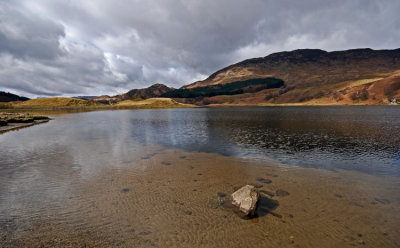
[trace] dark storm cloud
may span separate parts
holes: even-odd
[[[400,39],[400,1],[394,0],[371,1],[367,0],[329,1],[314,0],[298,1],[287,1],[193,0],[145,0],[113,1],[109,0],[87,1],[70,0],[61,1],[47,0],[29,1],[3,0],[0,4],[0,87],[9,91],[30,96],[106,94],[116,94],[132,88],[144,87],[156,83],[163,83],[177,87],[198,80],[223,67],[247,58],[265,56],[273,52],[303,48],[318,48],[328,50],[336,50],[362,47],[383,48],[396,48]]]

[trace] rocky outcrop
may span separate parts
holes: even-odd
[[[257,206],[257,205],[259,198],[259,193],[257,189],[254,186],[250,185],[246,185],[233,193],[231,196],[232,200],[232,204],[238,208],[241,212],[242,213],[247,216],[253,216],[255,213]]]
[[[12,123],[33,123],[36,121],[48,121],[49,119],[48,117],[44,116],[38,116],[32,115],[28,113],[10,113],[0,112],[0,126],[4,126],[9,124]]]
[[[12,130],[30,126],[42,123],[47,122],[50,120],[48,117],[42,116],[37,116],[26,113],[10,113],[0,112],[0,134]]]

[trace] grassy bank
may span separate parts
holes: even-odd
[[[4,112],[22,113],[26,112],[45,113],[64,113],[83,112],[103,110],[132,109],[140,109],[163,108],[179,108],[196,107],[196,105],[180,103],[168,98],[152,98],[144,100],[127,100],[119,102],[115,104],[109,105],[96,102],[78,99],[56,97],[58,98],[47,98],[37,99],[21,102],[0,103],[0,110]]]

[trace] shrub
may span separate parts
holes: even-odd
[[[319,98],[322,98],[324,95],[325,94],[321,91],[318,92],[312,97],[317,99]]]
[[[369,97],[369,95],[366,87],[362,89],[363,90],[357,91],[355,92],[350,95],[351,100],[355,101],[358,100],[364,101],[368,99]]]
[[[314,98],[311,96],[304,96],[300,98],[299,101],[299,102],[303,102],[308,101]]]

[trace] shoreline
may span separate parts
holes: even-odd
[[[0,112],[0,134],[10,131],[23,128],[28,127],[39,124],[48,122],[50,119],[49,117],[41,115],[34,115],[25,111],[21,113]]]
[[[260,103],[256,104],[212,104],[201,106],[204,107],[342,107],[361,106],[400,106],[400,104],[312,104],[292,103],[274,104],[266,103]]]
[[[29,127],[40,124],[49,122],[52,119],[47,119],[49,120],[36,120],[30,123],[11,123],[6,126],[0,126],[0,135],[7,132],[16,130],[24,128]]]
[[[110,105],[90,107],[71,107],[67,106],[57,107],[48,106],[32,107],[26,107],[0,108],[0,112],[13,112],[17,113],[30,112],[61,112],[65,113],[84,112],[98,111],[115,110],[129,110],[152,109],[164,109],[187,108],[196,108],[219,107],[315,107],[345,107],[358,106],[356,107],[365,106],[382,106],[393,107],[400,106],[400,104],[312,104],[290,103],[277,104],[261,103],[256,104],[215,104],[201,105],[185,104],[173,106],[164,106],[138,105],[119,105],[121,106]]]

